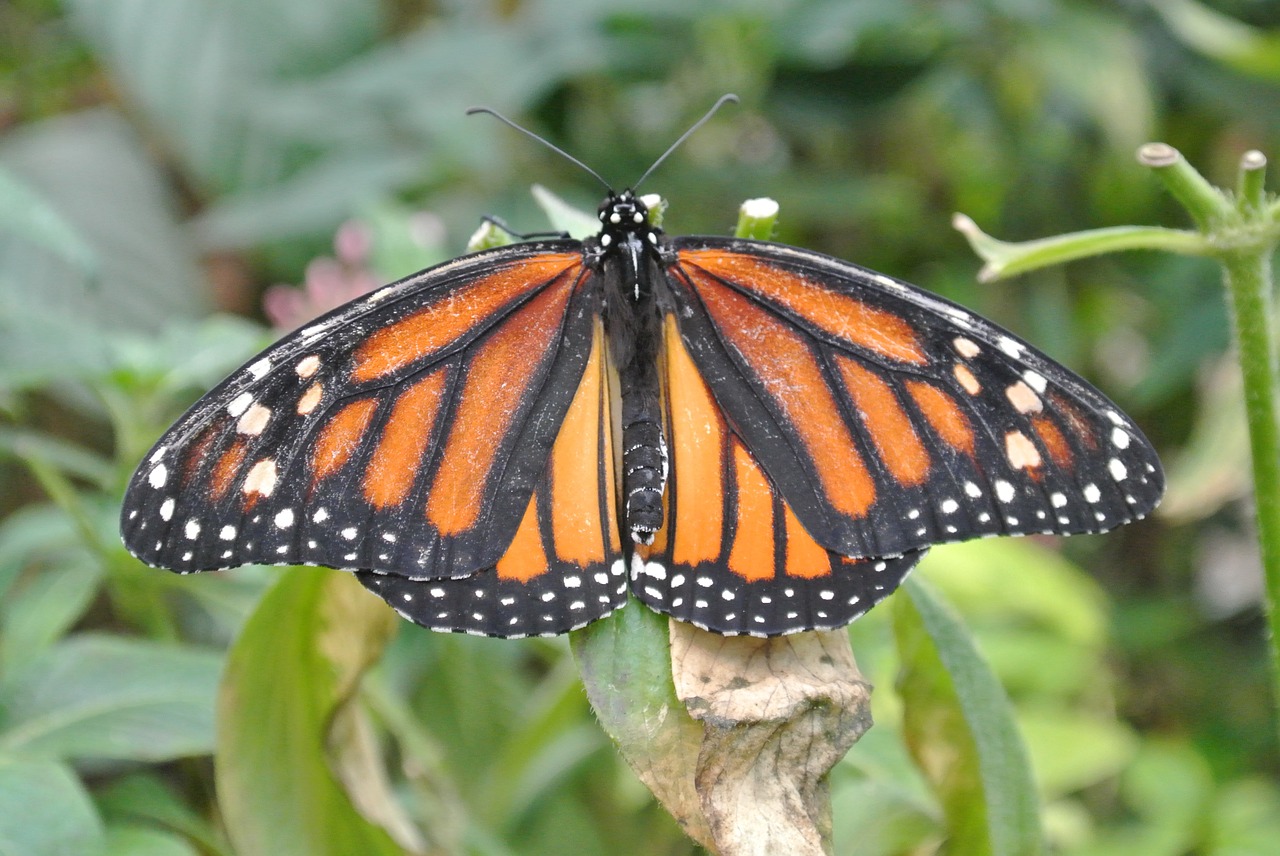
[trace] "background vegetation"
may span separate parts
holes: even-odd
[[[114,533],[122,485],[148,444],[201,392],[271,339],[262,295],[273,282],[305,283],[306,291],[270,291],[269,314],[280,324],[373,278],[384,281],[460,252],[481,214],[498,214],[522,230],[546,227],[529,191],[530,177],[590,209],[600,189],[562,160],[463,108],[479,102],[512,114],[624,186],[723,91],[744,99],[692,139],[644,188],[668,197],[667,227],[681,233],[728,233],[742,198],[769,194],[783,204],[778,239],[841,256],[927,286],[1010,327],[1093,380],[1135,417],[1163,452],[1171,493],[1156,519],[1103,537],[995,542],[936,550],[919,572],[958,610],[1011,698],[1035,771],[1047,841],[1064,854],[1273,854],[1280,839],[1280,765],[1247,497],[1247,443],[1217,270],[1209,262],[1144,254],[1093,260],[999,284],[976,284],[977,262],[948,220],[962,210],[990,233],[1013,240],[1126,222],[1182,225],[1182,215],[1132,153],[1150,138],[1175,144],[1212,179],[1230,185],[1240,153],[1254,147],[1280,159],[1280,9],[1253,0],[977,0],[777,0],[767,3],[396,0],[16,0],[0,5],[0,805],[0,838],[16,853],[215,854],[260,852],[226,831],[253,809],[212,772],[211,754],[277,753],[282,795],[309,783],[329,810],[294,853],[341,852],[593,853],[682,854],[693,847],[648,797],[591,718],[564,640],[512,643],[437,635],[363,615],[340,591],[334,613],[313,608],[332,578],[318,570],[263,597],[280,570],[251,568],[191,580],[140,567]],[[852,626],[855,654],[876,689],[877,723],[833,775],[837,853],[928,853],[942,834],[942,811],[904,749],[888,605]],[[258,740],[219,738],[213,712],[219,683],[247,693],[267,675],[276,690],[349,695],[352,675],[379,651],[351,725],[365,759],[337,765],[397,834],[364,823],[289,738],[295,727],[264,706]],[[342,647],[350,657],[318,663],[252,641],[288,619],[297,637]]]

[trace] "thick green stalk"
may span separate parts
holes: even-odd
[[[1271,263],[1272,245],[1266,244],[1260,247],[1234,250],[1221,256],[1239,353],[1250,439],[1257,522],[1266,593],[1264,600],[1270,628],[1270,645],[1275,684],[1280,693],[1280,413],[1277,408],[1277,355],[1271,320],[1273,316]]]

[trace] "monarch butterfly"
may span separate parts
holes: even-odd
[[[1009,332],[913,285],[815,252],[752,239],[666,236],[633,190],[610,191],[599,208],[600,231],[594,238],[532,240],[470,254],[401,279],[334,311],[276,343],[209,392],[161,438],[132,477],[122,511],[123,541],[140,561],[185,573],[255,563],[323,565],[348,569],[405,617],[431,629],[507,637],[559,634],[585,625],[624,605],[629,591],[652,609],[722,634],[774,635],[843,626],[893,591],[930,545],[982,536],[1098,532],[1145,516],[1160,500],[1164,479],[1153,448],[1132,421],[1091,385]],[[714,107],[654,164],[654,168],[714,112]]]

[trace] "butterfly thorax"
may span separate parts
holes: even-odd
[[[661,279],[660,231],[649,223],[647,206],[628,190],[618,194],[611,193],[598,210],[602,228],[595,242],[595,264],[605,283],[605,325],[620,383],[622,427],[622,482],[624,525],[635,543],[650,543],[663,522],[662,498],[667,478],[667,445],[663,430],[657,348],[661,340],[661,315],[652,285]]]

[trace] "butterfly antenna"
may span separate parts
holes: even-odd
[[[687,130],[653,163],[632,186],[632,190],[636,188],[688,138],[715,115],[722,106],[727,103],[737,103],[740,99],[734,94],[729,93],[721,96],[709,110]]]
[[[512,128],[522,133],[543,145],[577,166],[592,176],[602,184],[609,193],[613,193],[612,187],[599,174],[584,163],[544,138],[517,123],[491,108],[479,106],[469,108],[465,111],[467,115],[471,115],[481,113],[490,115]]]

